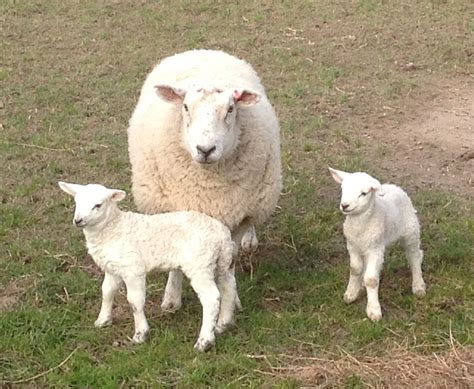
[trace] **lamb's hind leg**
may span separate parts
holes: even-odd
[[[423,252],[420,248],[420,243],[419,234],[415,234],[415,235],[403,238],[403,242],[408,262],[410,266],[412,275],[412,290],[415,295],[419,297],[423,297],[426,293],[426,286],[422,276],[422,272]]]
[[[237,294],[236,283],[235,278],[232,271],[230,269],[227,272],[217,277],[217,285],[221,296],[221,300],[220,309],[215,332],[219,334],[225,331],[228,327],[232,325],[234,321],[235,301]]]
[[[191,285],[197,294],[203,309],[201,330],[197,341],[194,346],[195,349],[199,351],[207,351],[214,344],[215,338],[215,329],[220,307],[220,294],[218,289],[214,280],[214,274],[201,274],[191,279]]]

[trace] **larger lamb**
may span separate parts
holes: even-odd
[[[233,241],[247,249],[255,248],[257,244],[254,227],[266,221],[276,207],[282,185],[281,170],[279,125],[275,112],[255,71],[247,62],[220,51],[208,50],[192,50],[166,58],[153,69],[143,85],[138,103],[130,120],[128,131],[129,153],[132,169],[132,190],[137,207],[140,212],[151,214],[172,211],[193,210],[202,212],[223,222],[232,232]],[[169,277],[162,306],[166,310],[177,310],[181,304],[181,287],[182,275],[174,270]]]

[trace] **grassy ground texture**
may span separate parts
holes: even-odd
[[[410,292],[411,281],[402,250],[397,246],[387,254],[380,294],[384,317],[378,324],[365,318],[365,298],[349,306],[342,300],[349,268],[341,228],[343,219],[337,207],[339,190],[325,169],[328,164],[343,170],[366,170],[383,181],[392,179],[390,171],[380,167],[381,160],[397,164],[397,147],[383,146],[367,133],[389,121],[397,124],[428,100],[439,82],[468,82],[472,80],[473,8],[467,1],[249,1],[238,2],[222,1],[4,1],[0,2],[1,39],[0,104],[0,386],[16,385],[102,387],[141,385],[191,387],[295,387],[306,385],[360,387],[405,384],[442,385],[467,388],[472,382],[473,247],[472,188],[456,194],[441,185],[413,185],[414,179],[394,182],[406,187],[420,215],[428,292],[424,299],[416,299]],[[219,337],[215,349],[199,355],[191,348],[199,330],[201,310],[197,299],[187,285],[182,309],[174,315],[164,315],[159,308],[166,277],[152,274],[148,282],[147,314],[152,329],[148,343],[132,347],[124,341],[133,333],[133,319],[122,290],[114,310],[117,319],[111,328],[97,329],[92,326],[99,309],[101,274],[87,255],[82,234],[72,226],[72,202],[57,188],[57,180],[85,183],[99,182],[112,187],[130,190],[130,171],[125,130],[145,76],[159,59],[182,50],[202,47],[226,50],[251,62],[261,76],[281,121],[285,187],[275,216],[257,232],[261,243],[255,255],[241,258],[238,267],[238,287],[244,310],[238,314],[235,328]],[[131,197],[123,207],[135,209]]]

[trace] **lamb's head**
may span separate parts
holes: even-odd
[[[159,97],[180,107],[182,114],[182,136],[184,146],[194,161],[200,164],[211,164],[228,157],[236,150],[239,141],[240,131],[238,122],[239,110],[256,104],[261,97],[258,93],[242,89],[196,88],[190,88],[186,90],[166,85],[156,85],[156,91]]]
[[[381,187],[380,182],[366,173],[359,172],[353,173],[349,173],[334,169],[329,167],[329,170],[334,180],[341,185],[342,192],[341,197],[340,208],[343,213],[347,215],[356,215],[365,212],[370,207],[374,197],[378,191],[380,195]]]
[[[108,220],[112,210],[116,207],[115,203],[122,200],[126,194],[123,190],[109,189],[101,185],[95,184],[82,185],[63,182],[58,182],[59,187],[68,194],[74,197],[75,203],[74,224],[79,227],[92,227]]]

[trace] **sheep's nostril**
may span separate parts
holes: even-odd
[[[77,226],[78,225],[82,223],[83,221],[83,219],[81,218],[79,219],[75,219],[74,222]]]
[[[200,154],[204,156],[206,158],[214,151],[216,150],[216,146],[209,147],[197,146],[196,147],[196,148]]]

